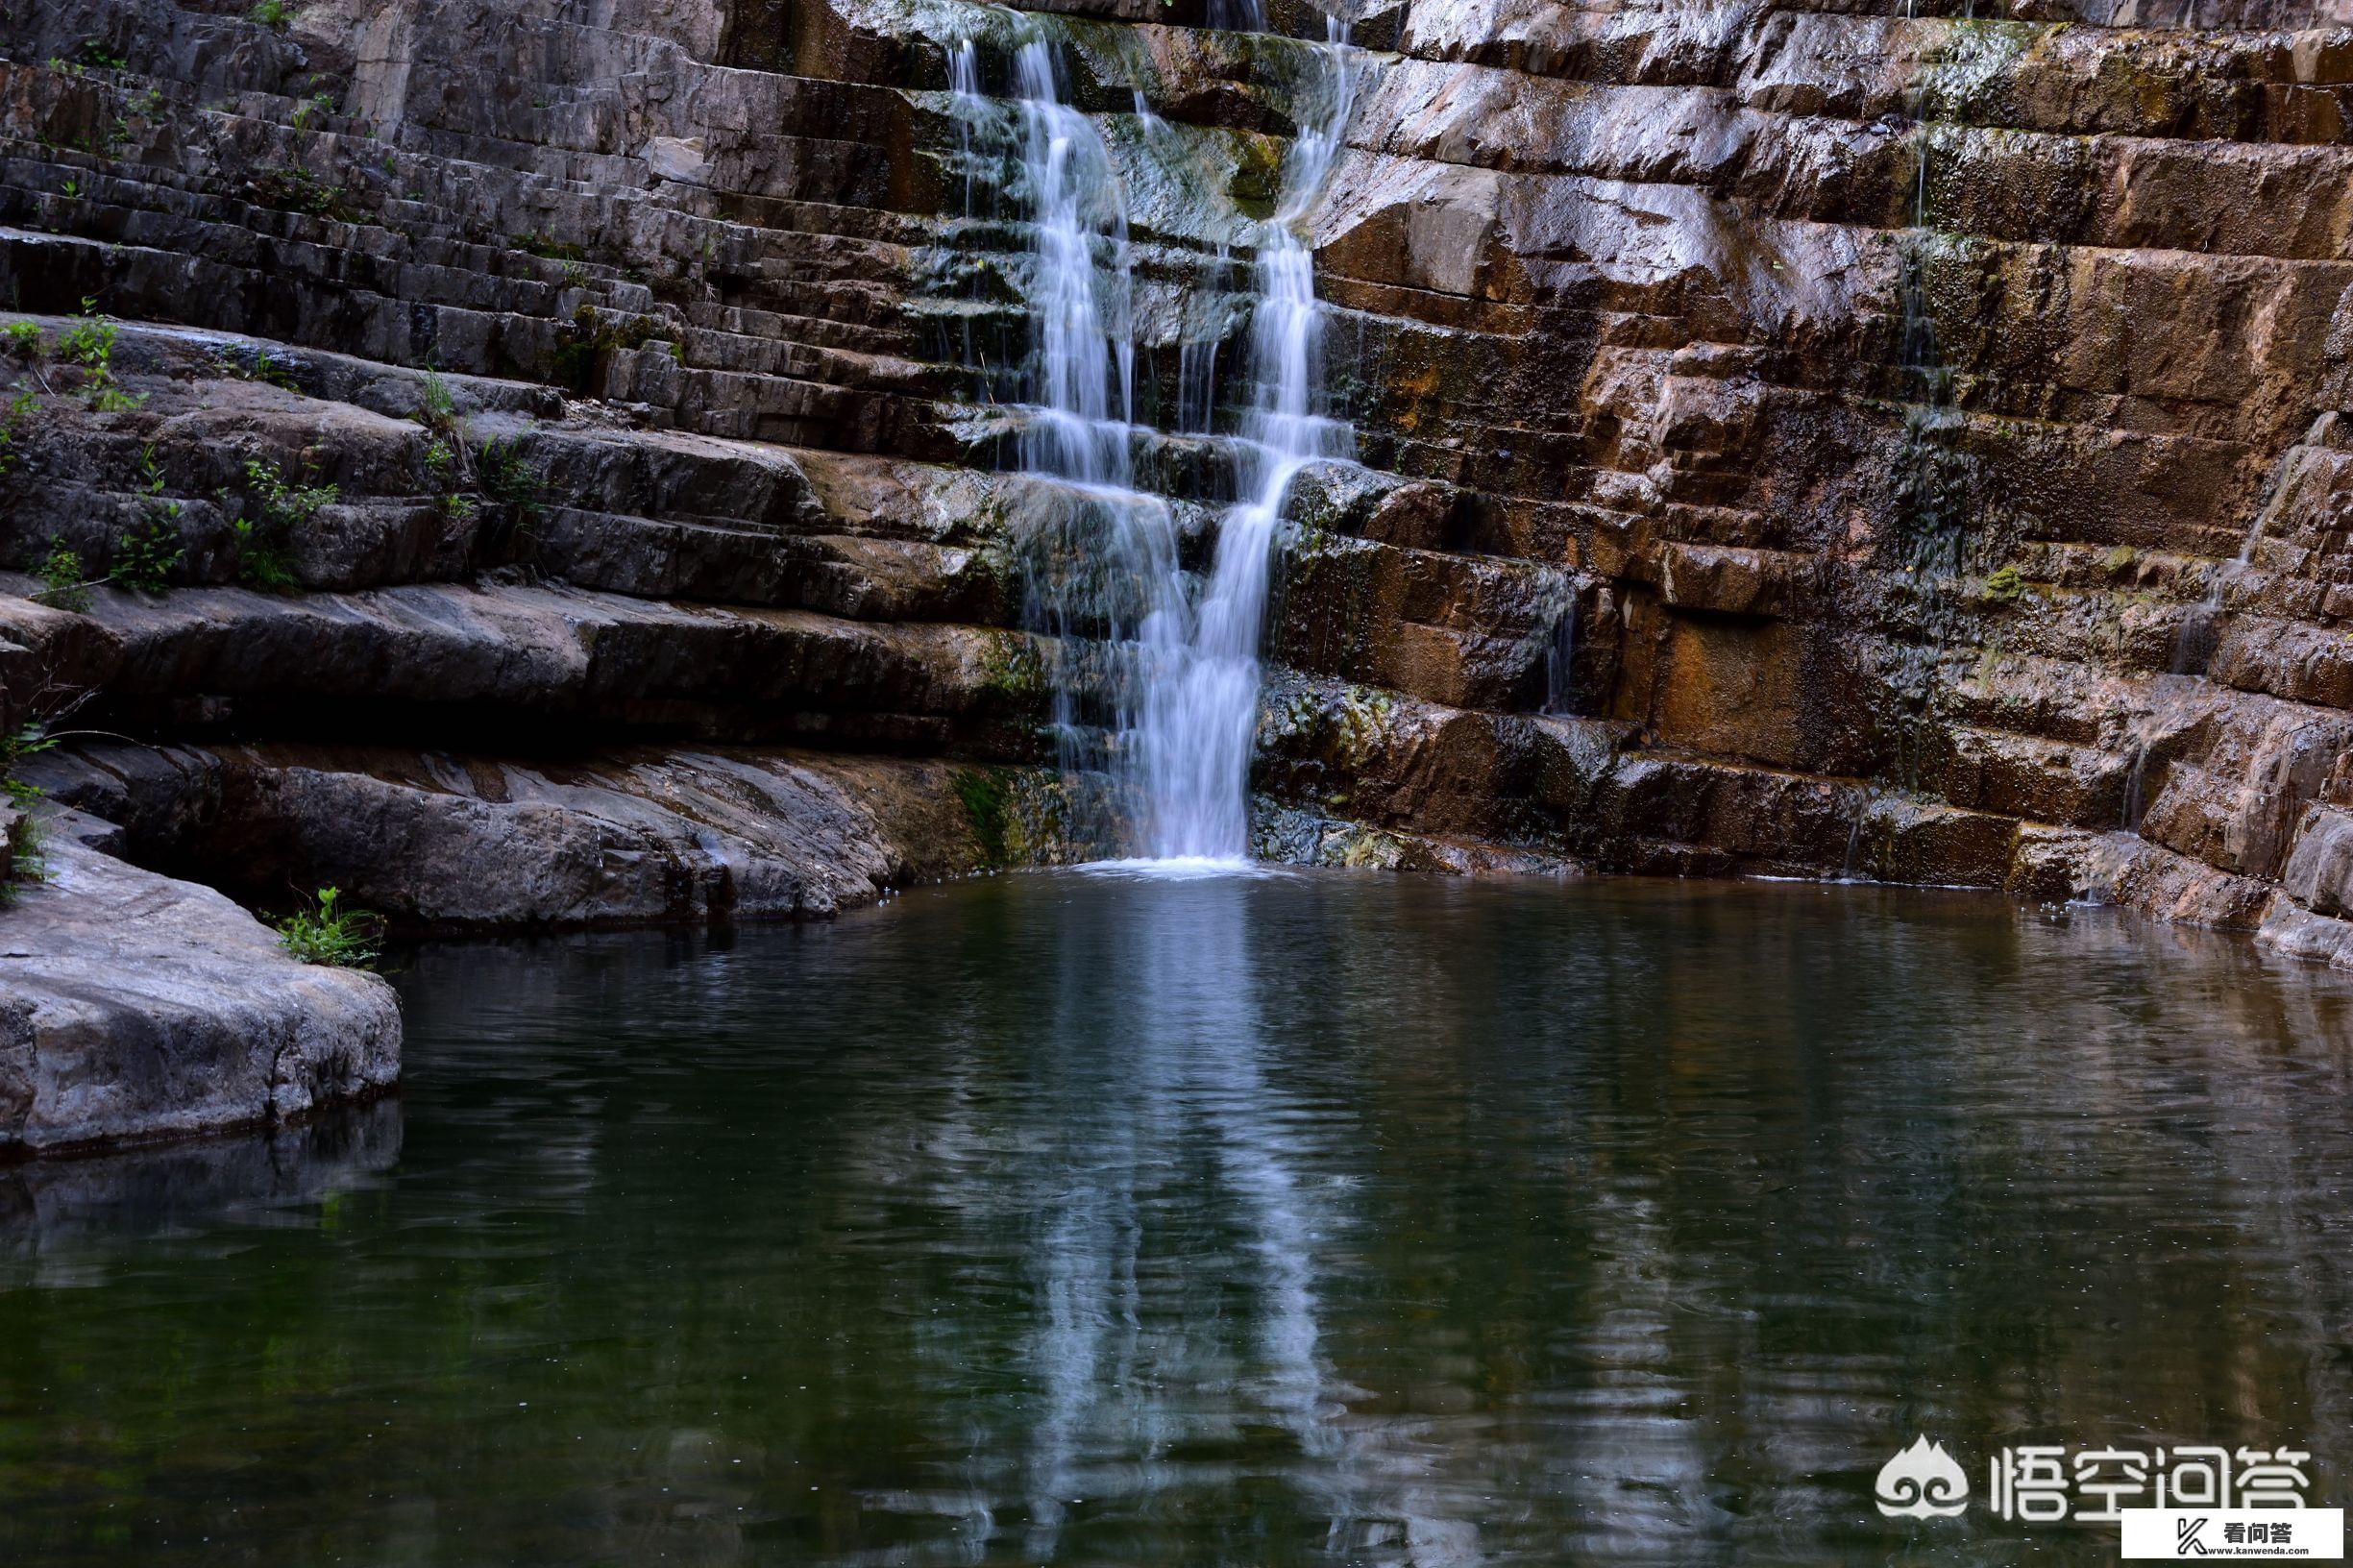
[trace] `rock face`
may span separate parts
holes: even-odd
[[[1360,101],[1308,234],[1330,320],[1328,380],[1367,472],[1302,479],[1283,534],[1255,782],[1263,853],[1353,864],[1859,875],[2117,899],[2157,916],[2249,929],[2308,956],[2346,955],[2353,785],[2352,508],[2353,12],[2330,0],[1733,0],[1720,4],[1412,0],[1359,12]],[[947,53],[974,8],[866,0],[402,0],[301,6],[282,29],[196,0],[57,0],[0,18],[0,294],[60,343],[86,299],[119,320],[108,398],[86,363],[18,361],[37,411],[12,425],[0,564],[31,570],[60,544],[92,569],[159,521],[184,551],[162,597],[98,588],[84,612],[0,600],[12,716],[45,683],[97,690],[104,726],[163,748],[58,760],[60,796],[121,822],[125,853],[214,879],[326,878],[417,921],[581,921],[816,910],[1053,842],[1035,822],[1007,838],[1007,798],[1050,798],[1046,644],[1023,617],[1023,544],[1053,497],[1004,471],[1003,355],[1021,344],[1020,242],[964,222]],[[1286,86],[1314,13],[1277,2],[1263,35],[1213,32],[1196,1],[1072,0],[1040,21],[1123,171],[1135,252],[1142,411],[1173,431],[1189,364],[1240,362],[1248,310],[1204,303],[1293,125]],[[253,466],[333,498],[279,515]],[[1145,466],[1184,473],[1199,443],[1162,439]]]
[[[387,1088],[398,1076],[401,1020],[390,984],[370,973],[301,965],[279,950],[275,935],[221,894],[130,867],[69,839],[54,836],[43,850],[49,876],[0,918],[0,1155],[286,1121],[317,1107]]]

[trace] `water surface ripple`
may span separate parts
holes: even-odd
[[[428,947],[401,978],[411,1026],[404,1097],[289,1134],[0,1172],[0,1561],[37,1563],[1346,1564],[2112,1561],[2114,1527],[2005,1524],[1984,1507],[1985,1460],[2003,1444],[2307,1446],[2316,1504],[2342,1504],[2353,1408],[2345,1244],[2353,1228],[2353,985],[2227,942],[2082,912],[2056,919],[1982,898],[1849,888],[1432,881],[1316,875],[1182,880],[1030,874],[917,894],[828,927]],[[1963,1459],[1978,1494],[1961,1519],[1883,1520],[1871,1504],[1877,1465],[1924,1433]]]

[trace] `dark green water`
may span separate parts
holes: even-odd
[[[287,1136],[0,1173],[0,1563],[1363,1564],[2112,1561],[2115,1527],[2005,1523],[1985,1507],[1986,1462],[2001,1445],[2307,1447],[2315,1506],[2344,1505],[2353,1448],[2353,987],[2232,943],[2081,913],[2055,919],[1987,899],[1848,888],[1445,882],[1371,876],[1158,883],[1029,875],[916,894],[827,928],[428,948],[403,976],[411,1033],[404,1097]],[[1949,1445],[1976,1489],[1962,1518],[1890,1521],[1872,1505],[1876,1468],[1920,1432]]]

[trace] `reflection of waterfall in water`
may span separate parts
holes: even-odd
[[[1260,292],[1247,345],[1254,400],[1234,446],[1236,503],[1223,516],[1208,578],[1197,581],[1180,567],[1172,506],[1137,487],[1134,452],[1153,435],[1135,424],[1133,287],[1123,188],[1099,130],[1064,101],[1045,22],[1018,17],[1013,83],[1017,134],[989,134],[1000,114],[982,93],[980,55],[969,39],[951,51],[951,84],[968,167],[968,219],[974,173],[1029,220],[1026,405],[1017,451],[1020,471],[1055,483],[1058,514],[1031,550],[1029,595],[1034,630],[1099,641],[1099,653],[1061,653],[1051,674],[1065,769],[1112,772],[1128,792],[1129,842],[1155,860],[1238,862],[1248,851],[1247,788],[1274,530],[1292,480],[1309,463],[1353,456],[1351,430],[1321,412],[1320,318],[1309,251],[1294,231],[1323,184],[1352,108],[1354,74],[1344,25],[1335,20],[1301,87],[1300,131],[1286,165],[1281,208],[1259,232],[1253,269]],[[1184,351],[1177,403],[1182,427],[1206,431],[1212,421],[1216,368],[1214,344]],[[1114,737],[1106,753],[1087,738],[1102,730]]]

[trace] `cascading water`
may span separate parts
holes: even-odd
[[[1302,125],[1286,175],[1284,203],[1264,228],[1255,264],[1262,296],[1252,322],[1251,363],[1257,381],[1254,404],[1238,447],[1238,502],[1221,521],[1211,579],[1194,611],[1189,639],[1169,639],[1170,625],[1147,627],[1151,641],[1167,643],[1148,687],[1140,743],[1148,772],[1150,820],[1146,842],[1153,858],[1186,861],[1238,861],[1248,850],[1247,780],[1261,674],[1258,656],[1275,528],[1293,479],[1311,461],[1353,458],[1353,433],[1344,426],[1315,409],[1321,380],[1320,318],[1309,252],[1293,230],[1320,190],[1344,131],[1354,92],[1345,24],[1335,18],[1321,56],[1326,73],[1316,119]]]
[[[1149,434],[1135,422],[1134,287],[1122,187],[1100,131],[1063,100],[1045,22],[1018,16],[1012,83],[1016,128],[991,135],[995,111],[982,91],[977,52],[968,40],[951,51],[950,71],[967,160],[967,217],[973,216],[973,170],[1013,191],[1029,223],[1026,404],[1017,448],[1019,468],[1066,493],[1060,529],[1030,576],[1034,625],[1065,642],[1075,632],[1099,638],[1110,652],[1097,664],[1074,659],[1053,674],[1066,771],[1092,764],[1079,709],[1091,696],[1112,737],[1104,763],[1126,796],[1126,845],[1154,862],[1238,863],[1248,848],[1247,781],[1261,675],[1259,657],[1275,531],[1293,478],[1311,462],[1353,458],[1353,431],[1322,412],[1320,321],[1310,254],[1295,230],[1325,183],[1353,105],[1354,66],[1344,24],[1335,20],[1314,58],[1277,212],[1253,234],[1259,297],[1247,339],[1252,403],[1233,448],[1237,502],[1220,519],[1210,574],[1198,583],[1181,568],[1172,506],[1137,487],[1134,453]],[[1185,355],[1177,399],[1181,426],[1205,432],[1212,424],[1216,353],[1209,345]]]

